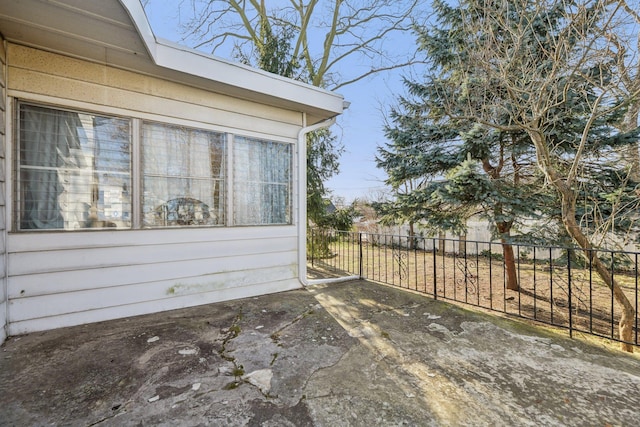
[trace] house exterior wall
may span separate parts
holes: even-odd
[[[9,232],[7,236],[7,263],[8,334],[12,335],[154,312],[292,289],[299,287],[297,259],[298,255],[297,227],[295,223],[290,225],[267,226],[40,232]],[[9,100],[18,99],[92,111],[216,130],[241,135],[294,143],[303,123],[302,113],[278,109],[131,72],[9,43],[7,51]],[[2,162],[10,171],[12,162],[10,158]],[[292,217],[297,220],[295,204]],[[10,197],[6,214],[11,210]]]
[[[6,112],[6,55],[5,42],[0,34],[0,344],[4,341],[6,337],[7,305],[6,256],[6,218],[5,214],[6,210],[5,184],[6,176],[5,162],[6,144],[6,125],[7,121]]]

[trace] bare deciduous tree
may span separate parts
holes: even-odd
[[[559,0],[534,0],[513,2],[508,0],[462,0],[460,19],[465,32],[469,36],[466,57],[462,58],[456,70],[460,85],[457,90],[451,87],[443,88],[443,99],[449,100],[442,108],[450,117],[463,118],[505,131],[526,131],[536,151],[536,161],[546,180],[546,184],[556,191],[561,201],[561,219],[565,229],[612,293],[621,310],[619,329],[623,350],[634,351],[631,345],[635,310],[609,269],[598,257],[593,240],[577,220],[577,200],[581,183],[586,177],[582,174],[592,159],[601,159],[616,144],[620,148],[623,135],[615,139],[611,127],[625,110],[632,115],[638,100],[639,90],[637,82],[623,80],[631,76],[637,81],[637,75],[617,69],[620,65],[611,60],[611,52],[628,52],[622,37],[613,37],[620,29],[615,25],[625,11],[638,18],[625,1],[609,0],[581,0],[570,2]],[[580,116],[580,128],[569,122]],[[533,33],[535,46],[531,46]]]
[[[250,51],[261,45],[260,22],[268,22],[274,33],[280,33],[282,29],[293,29],[292,54],[300,64],[303,72],[299,79],[316,86],[334,90],[380,72],[413,64],[415,60],[415,48],[409,43],[404,46],[390,42],[390,35],[410,32],[414,14],[418,11],[419,0],[334,0],[330,1],[310,0],[284,0],[267,2],[271,8],[267,8],[265,0],[182,0],[190,5],[190,15],[183,26],[185,38],[198,48],[205,48],[214,53],[231,46],[243,57],[251,57]]]
[[[638,11],[638,4],[633,5],[627,0],[618,0],[621,7],[621,15],[615,24],[618,31],[608,34],[610,45],[610,55],[616,62],[616,67],[620,77],[620,87],[621,95],[628,98],[629,106],[618,126],[621,131],[630,131],[637,127],[640,113],[640,97],[631,95],[640,92],[640,11]],[[630,179],[636,182],[640,181],[640,157],[637,143],[627,147],[621,154],[622,160],[629,164]]]

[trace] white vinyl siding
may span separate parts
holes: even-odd
[[[84,318],[85,322],[152,312],[154,304],[163,309],[175,308],[261,294],[266,288],[272,292],[300,287],[297,278],[297,244],[295,227],[255,227],[249,235],[241,228],[171,229],[92,233],[86,232],[58,233],[54,239],[41,234],[13,234],[9,236],[11,278],[9,282],[9,298],[11,302],[11,334],[76,324],[72,319]]]
[[[144,228],[123,230],[105,229],[98,233],[88,231],[37,233],[9,233],[7,238],[9,333],[16,334],[160,311],[298,288],[298,227],[291,222],[282,226]],[[97,64],[10,44],[8,94],[15,99],[79,111],[94,111],[106,116],[133,118],[132,134],[142,134],[142,122],[161,123],[286,144],[293,153],[298,132],[303,124],[302,113],[272,107]],[[133,162],[132,186],[142,188],[143,167]],[[142,216],[143,210],[134,197],[132,212]],[[145,157],[140,146],[140,153],[133,149],[132,159]],[[232,225],[229,217],[225,216],[227,225]],[[292,178],[291,188],[297,188]]]
[[[193,123],[216,124],[221,131],[263,138],[270,135],[295,141],[302,122],[302,113],[270,107],[258,103],[232,97],[152,77],[13,44],[9,44],[8,55],[10,81],[9,90],[17,97],[30,93],[36,100],[42,96],[64,99],[74,103],[83,103],[102,106],[105,114],[128,115],[156,120],[162,116],[164,122],[179,123],[184,120],[186,126],[198,127]]]

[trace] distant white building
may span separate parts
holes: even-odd
[[[305,276],[306,188],[306,132],[326,126],[344,110],[342,96],[154,38],[139,0],[56,0],[3,0],[0,4],[0,246],[0,343],[7,336],[298,288]]]

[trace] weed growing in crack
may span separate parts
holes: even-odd
[[[297,316],[290,322],[283,326],[278,330],[272,333],[270,336],[271,339],[277,346],[282,347],[282,345],[280,342],[282,332],[287,328],[295,324],[301,320],[315,313],[316,312],[312,309]]]
[[[244,367],[240,364],[238,364],[235,357],[226,354],[227,344],[232,340],[239,336],[242,330],[239,323],[242,318],[242,312],[240,311],[235,317],[231,326],[227,330],[226,335],[222,343],[222,346],[218,352],[221,358],[229,362],[233,363],[234,367],[231,373],[237,379],[242,377],[245,373]],[[226,390],[230,390],[238,387],[242,383],[236,380],[228,384],[223,388]]]
[[[232,381],[223,387],[223,390],[233,390],[239,387],[240,383],[241,382],[236,381]]]
[[[270,338],[276,345],[281,347],[282,345],[280,342],[280,332],[276,332],[272,334],[271,334]]]
[[[241,331],[241,327],[237,324],[233,324],[229,329],[231,336],[229,339],[233,339],[237,337],[240,333]]]

